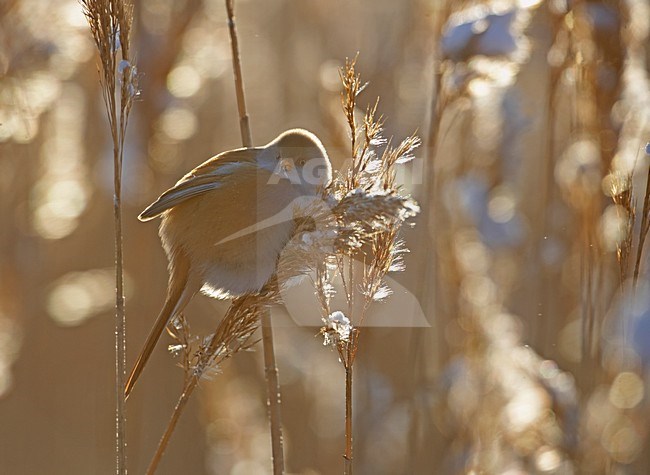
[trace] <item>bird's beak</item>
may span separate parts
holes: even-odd
[[[279,165],[279,169],[286,175],[291,172],[295,169],[295,165],[292,159],[284,158],[283,157],[280,161]]]

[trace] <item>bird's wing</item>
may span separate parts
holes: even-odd
[[[243,148],[222,153],[206,161],[187,174],[177,182],[175,186],[166,191],[154,202],[145,209],[137,218],[141,221],[148,221],[158,216],[167,210],[187,200],[219,187],[234,173],[241,171],[252,171],[256,165],[256,156],[262,148]]]

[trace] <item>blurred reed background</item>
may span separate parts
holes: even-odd
[[[404,307],[390,307],[394,327],[364,327],[355,373],[355,471],[361,474],[649,474],[650,287],[647,254],[640,252],[649,222],[646,141],[650,140],[650,92],[647,63],[650,5],[647,0],[542,1],[332,0],[238,0],[237,12],[244,77],[255,144],[265,143],[283,129],[300,126],[319,134],[337,167],[349,156],[349,140],[341,105],[338,67],[359,51],[357,69],[369,84],[358,102],[364,106],[380,96],[379,112],[387,117],[385,136],[402,138],[417,129],[425,145],[399,178],[423,208],[414,228],[406,230],[406,272],[394,276],[393,290],[420,304],[431,327],[404,327]],[[112,153],[97,74],[97,58],[81,7],[76,1],[3,0],[0,11],[0,472],[14,474],[66,474],[109,473],[114,466]],[[148,0],[135,3],[133,50],[139,68],[142,97],[133,107],[124,162],[124,233],[129,357],[133,358],[162,302],[168,272],[155,227],[136,222],[138,212],[186,171],[217,152],[240,145],[224,2]],[[223,365],[224,373],[204,382],[180,422],[158,473],[270,474],[270,448],[260,351],[239,354]],[[335,353],[322,346],[317,309],[309,326],[279,308],[273,311],[281,383],[287,472],[308,475],[340,473],[343,449],[344,373]],[[165,426],[183,380],[183,372],[161,344],[128,405],[129,467],[142,474]],[[197,297],[186,313],[194,331],[211,332],[228,304]]]

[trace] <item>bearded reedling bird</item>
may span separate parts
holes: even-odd
[[[302,129],[293,129],[285,132],[263,147],[238,149],[224,152],[206,161],[187,174],[139,215],[141,222],[162,216],[159,234],[168,260],[169,277],[166,300],[148,337],[125,386],[125,398],[129,395],[148,360],[167,323],[182,311],[199,289],[217,298],[232,297],[261,290],[274,273],[279,254],[292,236],[294,225],[291,208],[294,202],[305,197],[315,197],[331,180],[332,173],[330,161],[322,144],[314,134]]]

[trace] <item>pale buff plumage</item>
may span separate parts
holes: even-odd
[[[294,129],[283,133],[264,147],[228,151],[211,158],[187,174],[173,187],[164,193],[138,217],[144,222],[161,215],[160,237],[169,261],[169,281],[166,301],[150,333],[131,373],[125,389],[126,396],[130,393],[168,321],[180,312],[200,289],[215,297],[229,297],[260,290],[273,274],[279,254],[292,235],[294,228],[292,212],[294,203],[302,197],[316,196],[319,189],[331,180],[331,166],[325,150],[316,136],[302,129]]]

